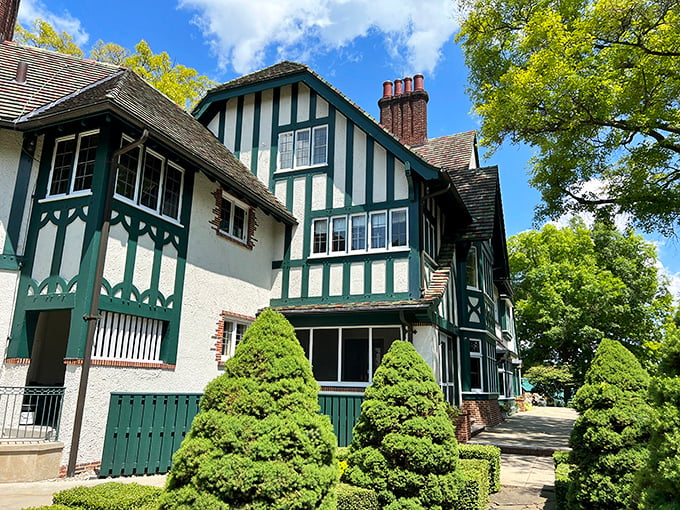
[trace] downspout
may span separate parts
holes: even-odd
[[[119,157],[124,154],[138,147],[145,142],[149,134],[145,128],[139,139],[117,150],[111,158],[109,173],[105,194],[105,200],[95,272],[95,279],[93,284],[90,311],[88,315],[83,316],[83,320],[88,321],[88,326],[82,367],[75,412],[72,437],[67,470],[67,477],[74,477],[76,465],[83,419],[84,407],[91,364],[91,357],[94,340],[95,328],[100,317],[98,313],[102,281],[108,243],[114,191]]]

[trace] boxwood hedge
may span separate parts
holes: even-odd
[[[488,461],[489,485],[489,493],[495,493],[501,489],[500,480],[500,458],[501,452],[498,447],[491,445],[459,444],[459,455],[461,459],[482,459]]]
[[[489,464],[487,460],[483,459],[461,459],[460,464],[464,477],[464,485],[462,490],[457,497],[455,508],[457,510],[487,510],[489,503]]]
[[[148,504],[153,503],[158,499],[162,490],[157,487],[147,486],[134,483],[109,482],[90,487],[76,487],[59,492],[53,496],[53,503],[64,507],[77,508],[84,510],[138,510]]]

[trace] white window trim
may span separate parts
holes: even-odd
[[[243,334],[244,336],[246,331],[251,324],[250,322],[235,319],[230,316],[225,316],[223,319],[224,326],[228,323],[232,323],[233,328],[229,333],[229,342],[228,340],[229,353],[224,353],[225,345],[227,345],[226,338],[226,329],[222,330],[224,331],[222,339],[222,351],[220,354],[222,363],[233,357],[236,346],[236,336],[239,325],[245,327]]]
[[[326,257],[329,252],[330,239],[329,232],[329,218],[313,218],[312,221],[312,227],[310,249],[311,252],[310,257]],[[324,251],[315,252],[315,236],[316,230],[315,228],[316,224],[321,222],[325,222],[326,226],[326,246]]]
[[[87,189],[74,191],[76,169],[78,164],[79,153],[82,137],[100,133],[99,128],[61,137],[55,139],[54,146],[52,153],[51,166],[47,186],[45,201],[50,201],[67,197],[73,197],[87,195],[92,193],[92,189]],[[76,145],[74,151],[74,156],[69,179],[68,191],[64,193],[60,193],[50,194],[50,190],[54,173],[54,169],[56,160],[56,155],[58,144],[63,141],[72,140],[76,140]]]
[[[480,374],[480,379],[481,387],[472,387],[472,378],[470,378],[470,393],[484,393],[484,354],[483,352],[484,348],[483,341],[479,339],[469,339],[470,348],[473,342],[477,342],[479,344],[480,352],[473,352],[471,347],[469,353],[470,358],[475,358],[479,360]]]
[[[388,249],[391,251],[407,248],[409,245],[408,208],[404,207],[403,208],[389,209],[389,224],[388,235],[389,233],[388,242]],[[393,222],[393,215],[398,212],[404,212],[405,214],[406,236],[405,245],[401,246],[395,246],[392,244],[393,238],[392,234]]]
[[[479,261],[477,248],[473,245],[470,250],[466,259],[466,272],[465,276],[466,282],[466,288],[471,289],[480,290],[479,283]],[[474,262],[475,280],[476,285],[472,286],[468,284],[467,279],[467,273],[468,263],[473,253],[475,254],[473,258]]]
[[[349,221],[349,217],[345,215],[341,215],[339,216],[333,216],[330,218],[329,227],[330,225],[328,240],[328,253],[333,254],[345,254],[349,251],[348,240],[348,232],[349,230],[348,225]],[[333,250],[333,243],[334,227],[335,221],[341,219],[345,219],[345,250]]]
[[[177,226],[182,226],[180,219],[182,210],[185,179],[185,169],[170,160],[159,153],[142,145],[132,150],[137,150],[139,155],[137,165],[134,194],[134,198],[131,199],[115,192],[115,184],[117,184],[118,170],[116,172],[116,182],[114,185],[114,198],[117,200],[132,206],[154,216],[169,222]],[[145,158],[147,151],[162,160],[162,165],[159,186],[159,195],[156,209],[152,209],[140,203],[141,184]],[[169,165],[180,171],[182,175],[179,197],[178,217],[174,218],[170,216],[162,214],[161,210],[163,201],[163,194],[165,190],[165,185],[166,167]],[[121,143],[122,148],[124,142],[131,143],[135,140],[124,134],[123,133]]]
[[[389,243],[390,232],[389,215],[388,210],[380,210],[378,211],[371,211],[368,215],[368,225],[367,248],[369,253],[382,252],[389,250],[390,241]],[[385,246],[381,248],[372,248],[372,242],[373,225],[372,220],[373,216],[377,216],[380,215],[385,215]]]
[[[244,203],[230,195],[223,190],[222,193],[222,200],[225,200],[231,203],[231,207],[229,231],[226,231],[221,228],[221,206],[220,209],[220,220],[219,233],[244,244],[247,244],[249,240],[249,227],[250,207]],[[244,237],[240,238],[232,233],[233,229],[233,224],[235,216],[234,209],[237,206],[244,211]]]
[[[349,254],[353,254],[366,253],[368,245],[368,215],[365,213],[360,213],[358,214],[352,214],[348,215],[348,237],[349,239],[348,250],[347,250]],[[352,230],[352,225],[354,217],[364,217],[364,248],[353,249],[352,246],[353,237]]]
[[[276,172],[289,172],[303,169],[321,167],[328,165],[328,157],[329,133],[328,124],[323,125],[303,128],[295,130],[280,132],[277,137],[277,167]],[[309,145],[309,165],[296,165],[296,153],[298,133],[308,130],[310,134]],[[292,134],[293,143],[292,154],[292,168],[281,168],[281,153],[278,149],[282,135]],[[314,135],[316,131],[325,127],[326,129],[325,159],[323,163],[313,164],[314,150],[315,146]]]

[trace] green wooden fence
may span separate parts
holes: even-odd
[[[110,401],[100,472],[100,477],[146,474],[165,473],[170,471],[173,453],[178,449],[199,409],[200,393],[171,394],[127,393],[112,393]],[[330,416],[340,446],[346,446],[351,442],[353,426],[359,415],[363,394],[326,394],[322,393],[318,396],[322,412]]]

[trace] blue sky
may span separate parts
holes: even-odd
[[[87,50],[99,39],[131,48],[142,39],[146,40],[154,52],[167,51],[175,62],[194,68],[217,82],[223,82],[286,59],[304,62],[371,115],[378,117],[378,102],[384,81],[422,73],[430,99],[428,106],[428,137],[434,137],[478,128],[480,120],[471,113],[471,105],[465,93],[467,74],[461,50],[454,42],[457,25],[454,0],[255,0],[155,0],[102,2],[21,0],[19,22],[28,26],[37,16],[46,19],[56,27],[72,34],[80,46]],[[539,193],[528,185],[527,163],[532,154],[530,148],[506,144],[489,157],[482,156],[484,165],[498,165],[500,169],[507,236],[532,228],[534,208],[540,199]],[[660,258],[673,281],[673,290],[676,297],[680,294],[680,242],[654,236],[646,236],[659,245]]]

